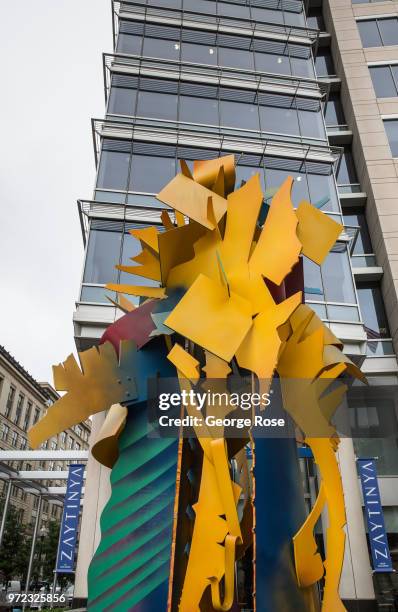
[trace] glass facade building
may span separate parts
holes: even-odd
[[[74,316],[77,347],[82,350],[96,343],[118,313],[110,300],[116,297],[103,286],[110,282],[124,282],[126,274],[115,269],[115,264],[131,264],[130,258],[138,253],[139,246],[129,229],[159,224],[163,205],[154,196],[179,170],[179,160],[209,159],[233,152],[237,165],[237,185],[259,172],[266,200],[289,174],[294,180],[292,200],[295,206],[304,198],[346,226],[322,267],[304,260],[305,300],[344,342],[346,353],[368,373],[371,384],[396,383],[397,367],[388,308],[384,305],[383,268],[378,259],[369,206],[368,185],[363,180],[363,160],[353,133],[352,117],[347,115],[349,92],[343,81],[333,23],[333,2],[325,0],[323,6],[298,0],[149,0],[145,2],[113,2],[114,53],[103,56],[106,109],[104,118],[91,120],[97,173],[92,199],[79,200],[79,212],[86,249],[80,294]],[[346,498],[354,496],[349,508],[348,534],[358,520],[363,525],[349,543],[352,555],[345,565],[342,586],[344,600],[373,611],[375,598],[366,543],[359,490],[355,493],[343,468]],[[355,405],[349,406],[356,435],[353,449],[340,456],[352,478],[354,456],[379,455],[381,480],[398,476],[397,439],[363,440],[360,436],[361,418],[383,420],[387,410],[391,419],[397,419],[397,407],[380,405],[373,410]],[[397,44],[397,17],[358,21],[357,45],[368,47]],[[387,64],[388,84],[378,69],[371,69],[376,89],[383,90],[380,96],[397,96],[395,65]],[[395,502],[385,507],[392,545],[398,534],[398,490]],[[312,498],[317,484],[314,465],[305,467],[307,497]],[[393,156],[395,152],[394,118],[384,119]],[[362,591],[355,581],[358,563],[365,581]],[[84,584],[78,581],[78,598],[84,600]],[[357,537],[362,537],[362,548],[353,551]],[[84,575],[84,562],[81,558],[77,570]],[[345,0],[347,11],[354,11],[350,1]]]

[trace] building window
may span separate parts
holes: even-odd
[[[392,97],[398,97],[398,64],[392,64],[394,65],[374,66],[370,66],[369,69],[377,98]]]
[[[339,93],[331,93],[329,97],[326,105],[325,114],[325,122],[327,126],[332,126],[343,125],[346,123],[343,109]]]
[[[35,407],[34,415],[33,424],[36,424],[40,417],[40,409],[37,407]]]
[[[373,282],[358,284],[357,289],[359,303],[365,330],[369,339],[373,339],[386,338],[390,337],[390,332],[380,287],[377,283]]]
[[[81,444],[79,442],[75,442],[75,450],[80,450],[81,448]]]
[[[106,189],[126,189],[129,170],[130,158],[130,151],[131,145],[128,143],[118,143],[116,140],[112,147],[102,149],[97,181],[97,186]]]
[[[383,120],[384,125],[389,142],[391,151],[393,157],[398,157],[398,119],[387,120]]]
[[[23,394],[19,394],[17,403],[16,408],[14,421],[16,425],[19,425],[19,422],[21,417],[23,406],[24,400],[24,396]]]
[[[358,179],[353,158],[352,153],[350,148],[345,147],[343,154],[341,157],[340,162],[338,169],[336,178],[338,185],[345,185],[354,184],[358,183]]]
[[[23,428],[25,431],[29,428],[30,420],[32,409],[32,402],[28,401],[27,403],[27,407],[25,413]]]
[[[395,16],[390,18],[386,18],[363,20],[357,21],[359,31],[363,46],[366,47],[374,47],[394,45],[398,44],[398,20]]]
[[[67,449],[72,449],[73,445],[73,438],[71,436],[67,436]]]
[[[22,450],[26,450],[27,446],[27,439],[21,436],[20,449]]]
[[[117,271],[114,265],[119,262],[121,244],[122,240],[122,228],[110,223],[108,225],[109,229],[91,229],[87,251],[86,262],[84,276],[84,282],[93,283],[99,283],[103,284],[117,281]],[[114,227],[116,231],[112,231]]]
[[[76,432],[79,437],[82,438],[83,432],[82,428],[79,424],[76,428]]]
[[[11,434],[11,445],[14,447],[18,446],[17,445],[18,437],[18,433],[16,431],[12,431]]]
[[[52,441],[51,442],[51,450],[56,450],[57,448],[57,442],[58,441],[54,440]]]
[[[66,432],[61,432],[60,439],[61,443],[61,447],[62,445],[64,448],[66,441]]]
[[[28,463],[26,463],[25,470],[27,471],[31,471],[32,467],[32,465]]]
[[[363,209],[353,208],[344,208],[344,223],[348,226],[355,226],[359,228],[351,254],[355,255],[372,254],[373,250],[366,219]]]
[[[320,48],[316,56],[315,61],[315,67],[316,73],[318,77],[335,76],[336,74],[333,59],[329,48]]]
[[[2,425],[1,439],[4,441],[7,441],[9,433],[9,426],[4,423]]]
[[[9,390],[8,398],[7,399],[5,416],[9,419],[11,412],[13,405],[16,390],[15,387],[11,386]]]

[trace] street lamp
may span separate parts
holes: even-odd
[[[39,535],[40,541],[38,559],[38,578],[42,578],[42,563],[41,565],[42,557],[42,550],[44,538],[46,537],[48,532],[45,526],[43,525],[39,531]]]

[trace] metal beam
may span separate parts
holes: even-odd
[[[60,471],[50,470],[42,470],[28,471],[20,470],[14,480],[22,480],[26,479],[31,480],[68,480],[69,471],[65,470]]]
[[[64,496],[66,493],[66,485],[65,487],[59,486],[50,487],[52,486],[48,487],[48,494],[51,495],[59,495]],[[82,494],[84,494],[85,489],[83,486],[82,490]]]
[[[83,450],[79,451],[75,450],[28,450],[24,451],[18,450],[13,451],[11,450],[0,451],[0,461],[17,461],[30,460],[34,461],[47,460],[56,460],[60,461],[73,460],[88,460],[88,450]]]

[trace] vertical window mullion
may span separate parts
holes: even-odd
[[[380,30],[379,24],[379,20],[377,19],[375,19],[376,24],[376,28],[377,27],[381,42],[382,42],[382,46],[384,46],[384,42],[381,29]]]

